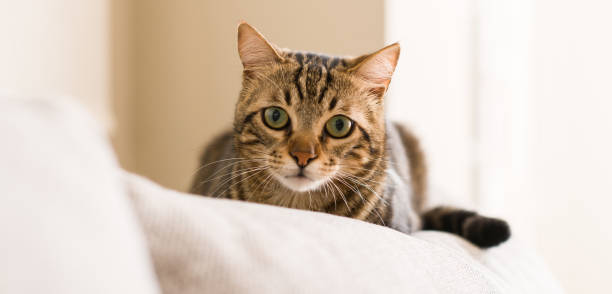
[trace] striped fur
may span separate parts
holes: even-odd
[[[426,167],[423,153],[415,136],[403,127],[388,123],[384,117],[384,95],[399,53],[399,46],[392,45],[374,53],[355,58],[341,57],[282,49],[268,42],[255,30],[244,23],[239,28],[239,51],[244,65],[243,86],[236,106],[233,130],[225,133],[213,141],[206,149],[201,159],[201,166],[194,179],[191,191],[199,194],[329,213],[358,219],[387,226],[408,233],[422,228],[447,231],[464,237],[482,247],[493,246],[509,238],[509,230],[505,222],[479,216],[474,213],[456,209],[438,208],[424,212],[426,189]],[[353,121],[351,132],[344,138],[334,138],[325,131],[325,123],[334,115],[344,115]],[[264,122],[264,109],[274,106],[285,110],[289,118],[287,125],[281,129],[270,129]],[[304,167],[299,168],[291,150],[300,144],[310,146],[313,159]],[[302,189],[295,188],[303,182],[309,185]]]

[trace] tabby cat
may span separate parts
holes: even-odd
[[[439,207],[429,210],[423,208],[426,194],[426,168],[423,152],[416,137],[406,128],[386,121],[384,113],[384,97],[399,57],[400,47],[397,43],[358,58],[338,57],[282,49],[267,41],[256,29],[243,22],[238,26],[238,50],[244,68],[242,88],[236,107],[233,130],[219,136],[207,147],[201,159],[201,166],[194,179],[191,191],[198,194],[242,200],[329,213],[387,226],[406,233],[421,229],[441,230],[459,235],[483,248],[494,246],[508,239],[511,234],[506,221],[481,216],[474,212],[448,207]]]

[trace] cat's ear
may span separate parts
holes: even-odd
[[[371,54],[357,58],[357,64],[349,69],[348,71],[364,81],[375,95],[382,96],[386,91],[398,61],[400,52],[400,46],[398,42],[385,47]]]
[[[264,36],[259,33],[256,29],[243,21],[238,25],[238,50],[243,66],[245,70],[251,70],[269,63],[282,61],[283,59],[279,54],[275,45],[267,41]]]

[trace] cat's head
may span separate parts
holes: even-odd
[[[398,59],[400,48],[397,43],[361,57],[334,57],[318,54],[293,51],[280,48],[266,40],[257,30],[244,22],[238,26],[238,50],[244,68],[242,89],[235,113],[234,127],[236,132],[235,143],[240,157],[252,159],[251,166],[263,168],[268,176],[292,191],[303,192],[321,189],[323,184],[333,179],[356,180],[374,170],[384,168],[385,130],[383,99]]]

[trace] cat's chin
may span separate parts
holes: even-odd
[[[318,189],[324,182],[324,179],[318,180],[314,180],[308,177],[304,176],[282,176],[278,175],[276,177],[279,182],[289,189],[298,192],[306,192]]]

